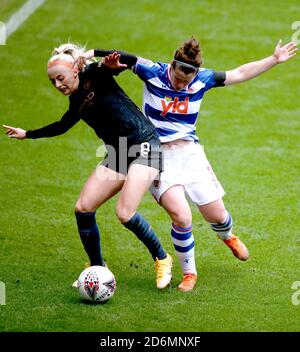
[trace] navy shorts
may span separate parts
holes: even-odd
[[[138,164],[154,168],[161,172],[163,171],[163,152],[159,141],[156,137],[154,138],[150,138],[138,144],[132,145],[129,147],[120,145],[116,147],[110,145],[106,145],[107,153],[104,159],[101,163],[101,165],[124,175],[127,175],[130,165],[134,164]]]

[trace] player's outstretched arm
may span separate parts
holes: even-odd
[[[6,129],[6,133],[10,138],[25,139],[35,139],[47,137],[52,137],[61,135],[65,133],[77,123],[81,118],[80,114],[73,112],[69,109],[62,117],[61,120],[59,120],[43,127],[33,130],[25,130],[6,125],[2,125]]]
[[[241,66],[235,69],[230,71],[226,71],[226,76],[225,85],[237,84],[251,79],[265,72],[278,64],[284,63],[292,58],[296,55],[297,49],[297,45],[293,42],[283,45],[281,39],[276,46],[273,54],[261,60],[249,63]]]
[[[6,134],[9,138],[24,139],[26,138],[26,131],[20,128],[16,128],[11,126],[5,125],[2,126],[6,129],[5,135]]]

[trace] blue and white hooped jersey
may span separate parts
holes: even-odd
[[[205,92],[216,85],[216,83],[213,70],[201,68],[195,78],[185,89],[178,91],[174,90],[170,83],[169,75],[170,65],[158,62],[154,63],[151,61],[140,58],[132,70],[145,82],[143,101],[143,112],[151,121],[155,127],[160,137],[161,142],[167,142],[179,139],[192,140],[197,141],[196,130],[196,125],[198,114],[203,96]]]

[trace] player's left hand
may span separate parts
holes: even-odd
[[[127,65],[125,64],[120,63],[119,58],[120,60],[121,55],[116,52],[113,53],[104,57],[102,64],[109,68],[114,69],[127,68]]]
[[[278,64],[282,63],[290,59],[295,56],[298,49],[296,43],[292,42],[287,43],[289,44],[282,45],[282,40],[279,40],[279,41],[275,48],[273,55],[275,58]]]

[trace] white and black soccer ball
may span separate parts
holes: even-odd
[[[79,292],[83,299],[91,301],[97,303],[103,302],[109,299],[114,295],[116,288],[116,282],[115,278],[113,274],[107,267],[99,266],[90,266],[81,272],[78,278],[77,285]]]

